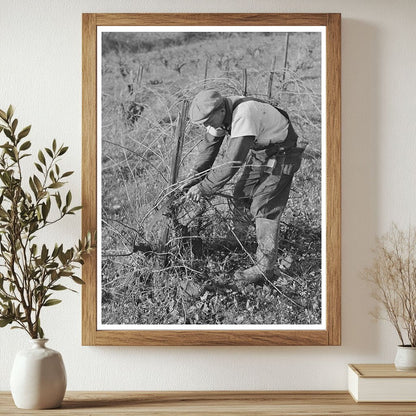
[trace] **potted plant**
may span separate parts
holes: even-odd
[[[406,231],[400,230],[394,223],[389,231],[377,241],[373,265],[364,271],[364,277],[371,282],[374,288],[373,296],[381,305],[383,311],[375,314],[377,318],[387,319],[394,327],[400,340],[395,360],[395,365],[398,370],[416,370],[416,228],[410,226]]]
[[[41,323],[41,313],[43,309],[62,302],[53,295],[62,291],[71,289],[61,283],[66,278],[80,284],[84,283],[76,274],[76,268],[83,263],[83,257],[92,250],[92,243],[90,234],[69,249],[64,249],[63,244],[55,244],[52,248],[40,241],[39,233],[54,225],[68,215],[73,215],[82,207],[71,206],[72,198],[71,192],[61,192],[66,180],[73,172],[60,170],[58,162],[68,149],[53,140],[51,147],[39,150],[34,166],[35,173],[24,177],[22,160],[30,156],[31,142],[26,139],[30,131],[30,125],[17,132],[18,119],[13,117],[14,110],[11,105],[7,111],[0,110],[0,135],[6,139],[0,145],[0,327],[10,326],[24,330],[32,340],[32,349],[17,354],[11,374],[11,387],[14,400],[17,406],[23,408],[51,408],[60,406],[66,387],[66,377],[61,355],[45,346],[44,330]]]

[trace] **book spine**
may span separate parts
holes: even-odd
[[[358,376],[351,367],[348,367],[348,388],[349,392],[355,401],[358,402],[359,400],[358,389],[359,378]]]

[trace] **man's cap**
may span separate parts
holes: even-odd
[[[192,102],[190,107],[189,114],[190,120],[194,123],[201,124],[207,121],[212,112],[218,109],[223,103],[224,99],[219,92],[211,89],[209,90],[204,90],[198,93],[194,98]]]

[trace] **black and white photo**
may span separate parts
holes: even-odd
[[[104,329],[325,329],[326,309],[326,207],[326,69],[325,28],[319,27],[101,27],[97,34],[97,161],[98,238],[97,295],[98,329]]]

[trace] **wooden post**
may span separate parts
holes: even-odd
[[[186,127],[186,121],[188,110],[189,105],[189,101],[183,100],[182,107],[178,115],[177,121],[177,125],[175,129],[175,137],[176,147],[175,152],[172,159],[171,176],[171,185],[176,183],[178,177],[181,158],[183,147],[185,127]]]
[[[284,83],[286,74],[288,58],[289,37],[290,33],[288,31],[286,34],[285,55],[284,56],[284,64],[283,68],[284,68],[282,79],[282,84],[285,84]],[[283,86],[283,88],[285,88],[284,85]]]
[[[206,85],[208,74],[209,58],[207,58],[205,64],[204,79],[203,88],[206,89]]]
[[[142,65],[139,65],[139,68],[134,72],[134,76],[130,76],[131,82],[128,86],[128,90],[131,96],[135,92],[136,88],[135,89],[135,84],[137,85],[137,89],[139,89],[141,86],[144,68]]]
[[[247,69],[243,69],[243,95],[246,96],[247,96]]]
[[[182,107],[178,115],[177,124],[175,130],[174,140],[176,144],[175,150],[173,154],[171,166],[171,170],[170,185],[174,185],[177,181],[178,177],[185,134],[186,120],[188,112],[189,105],[189,101],[183,100]],[[168,252],[167,254],[170,229],[169,225],[168,223],[162,232],[161,241],[161,248],[163,253],[163,260],[165,267],[168,262]],[[167,210],[170,211],[171,217],[174,222],[176,213],[173,207],[168,205]]]
[[[140,65],[138,70],[137,79],[137,83],[139,89],[141,87],[143,75],[144,69],[143,65]]]
[[[268,90],[267,95],[269,99],[272,97],[272,90],[274,74],[277,57],[276,55],[273,60],[269,77],[268,88]]]

